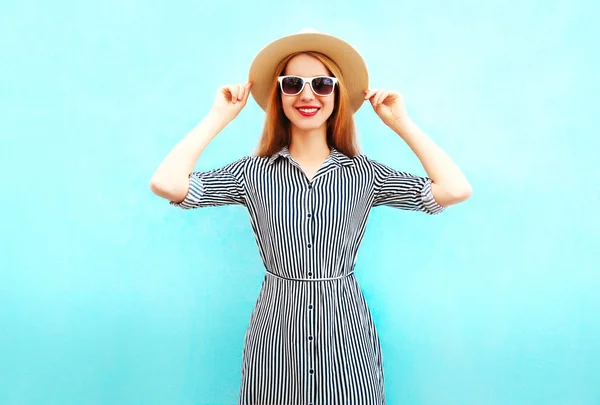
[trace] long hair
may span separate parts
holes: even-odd
[[[338,84],[335,89],[335,99],[333,111],[327,122],[327,143],[329,147],[333,147],[347,156],[352,157],[357,156],[360,152],[357,142],[352,110],[349,102],[349,98],[344,79],[338,66],[329,58],[322,54],[314,52],[300,52],[314,57],[321,61],[329,71],[329,73],[338,79]],[[283,110],[279,85],[277,79],[284,71],[290,59],[301,53],[291,54],[280,62],[276,69],[269,95],[269,99],[266,110],[266,120],[256,152],[256,156],[267,157],[277,152],[282,148],[290,145],[291,139],[290,123]]]

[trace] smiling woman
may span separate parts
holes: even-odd
[[[301,52],[289,55],[279,63],[274,72],[278,80],[272,83],[266,108],[267,118],[257,153],[258,156],[270,156],[288,145],[291,149],[294,138],[298,143],[316,140],[322,143],[324,154],[313,154],[317,158],[313,163],[308,156],[296,156],[297,160],[303,160],[311,172],[315,172],[333,146],[347,156],[356,156],[358,152],[354,122],[349,104],[348,93],[344,79],[338,66],[326,56],[315,52]]]
[[[238,204],[247,207],[266,274],[244,339],[239,404],[344,404],[385,405],[383,361],[378,335],[370,312],[354,273],[357,254],[371,208],[382,205],[431,214],[441,213],[447,205],[466,199],[471,191],[461,172],[438,147],[407,118],[400,93],[369,89],[366,65],[356,50],[338,38],[309,31],[282,38],[268,45],[256,57],[250,69],[250,81],[244,85],[226,85],[218,90],[214,106],[209,115],[175,147],[160,165],[151,181],[152,191],[183,209]],[[414,175],[391,168],[360,153],[357,146],[353,115],[367,99],[384,122],[407,142],[434,178]],[[192,171],[197,159],[208,144],[246,105],[250,91],[267,116],[256,155],[242,157],[220,168],[204,172]]]

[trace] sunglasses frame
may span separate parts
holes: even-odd
[[[338,79],[334,77],[330,76],[323,75],[312,77],[304,77],[296,75],[287,75],[283,76],[279,76],[278,79],[279,85],[281,92],[285,95],[291,96],[295,96],[301,93],[304,89],[307,83],[308,83],[310,87],[312,92],[317,96],[321,97],[325,97],[329,96],[334,93],[336,84],[338,83]],[[331,93],[324,95],[318,94],[314,89],[312,85],[312,81],[317,78],[327,78],[333,80],[333,88]],[[282,83],[284,79],[289,77],[298,78],[303,79],[303,84],[301,88],[297,93],[293,94],[286,93],[283,89],[283,85]]]

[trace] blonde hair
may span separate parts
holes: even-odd
[[[282,148],[289,145],[291,141],[290,123],[283,110],[280,91],[277,77],[281,75],[290,60],[298,54],[306,54],[316,58],[322,62],[332,75],[338,79],[338,85],[335,89],[335,101],[333,111],[327,122],[327,143],[329,147],[333,147],[349,157],[354,157],[360,153],[357,143],[353,114],[349,102],[349,98],[344,79],[339,68],[331,59],[324,55],[316,52],[301,52],[290,55],[280,62],[276,68],[275,73],[269,95],[269,99],[266,111],[266,120],[256,152],[256,156],[267,157],[277,152]]]

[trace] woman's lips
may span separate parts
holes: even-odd
[[[319,109],[318,107],[296,107],[297,110],[302,116],[309,117],[316,115],[318,113]]]

